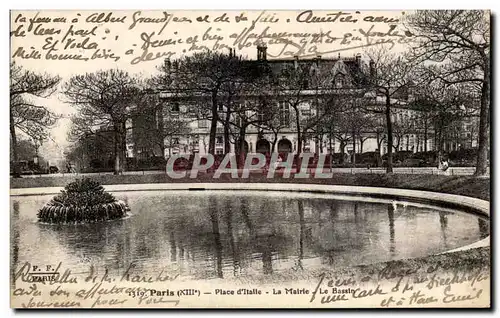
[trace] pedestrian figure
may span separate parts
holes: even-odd
[[[274,170],[277,170],[279,166],[279,165],[282,161],[281,155],[280,157],[279,155],[277,159],[275,163],[274,161]]]
[[[442,160],[440,164],[440,168],[443,172],[443,174],[448,175],[449,173],[448,169],[449,167],[448,161],[446,160]]]

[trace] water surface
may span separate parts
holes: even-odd
[[[48,258],[55,263],[60,262],[73,271],[88,271],[89,265],[104,266],[111,272],[122,273],[134,261],[137,270],[156,272],[162,268],[177,272],[184,279],[203,279],[236,277],[248,275],[270,275],[286,271],[365,264],[434,254],[469,244],[488,236],[488,220],[463,212],[403,202],[395,202],[388,200],[320,194],[251,191],[141,191],[114,193],[116,197],[127,202],[133,214],[130,218],[97,224],[83,225],[49,225],[36,223],[36,213],[52,196],[11,197],[11,219],[12,261],[13,269],[27,261],[33,264],[46,264]]]

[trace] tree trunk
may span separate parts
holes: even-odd
[[[297,136],[297,147],[296,156],[297,160],[296,165],[296,169],[297,173],[299,172],[301,164],[301,160],[300,155],[302,151],[302,134],[300,124],[300,113],[298,107],[294,107],[295,113],[296,122]]]
[[[352,140],[353,148],[352,159],[351,161],[353,166],[355,166],[356,160],[356,138],[354,130],[352,133]]]
[[[277,131],[274,135],[274,138],[272,142],[271,149],[271,153],[275,153],[274,152],[276,148],[276,146],[278,139],[278,135]]]
[[[15,128],[14,120],[13,115],[11,107],[9,110],[10,120],[10,131],[12,147],[13,161],[13,177],[15,178],[19,178],[21,177],[18,160],[19,162],[17,148],[18,147],[17,142],[17,138]]]
[[[172,155],[172,147],[173,139],[171,135],[169,138],[169,157],[173,156]]]
[[[332,149],[333,147],[332,142],[332,133],[330,133],[329,136],[329,150],[328,152],[330,160],[329,161],[330,167],[330,171],[332,171],[333,167],[333,153],[334,149]]]
[[[387,145],[388,143],[387,151],[388,149],[387,156],[387,166],[386,173],[392,173],[393,171],[392,155],[393,141],[393,133],[391,115],[391,108],[390,97],[389,92],[386,92],[386,105],[385,109],[387,132]]]
[[[342,140],[340,142],[340,151],[341,153],[340,164],[344,164],[344,159],[346,143]]]
[[[485,55],[483,58],[485,63],[484,72],[484,78],[482,86],[481,99],[480,121],[479,126],[479,141],[475,176],[482,176],[487,175],[488,160],[489,146],[490,106],[490,68],[489,55]]]
[[[302,151],[302,134],[300,124],[300,114],[298,108],[294,108],[295,110],[296,123],[297,135],[297,149],[296,153],[298,157]]]
[[[424,152],[427,152],[428,150],[427,142],[428,140],[428,122],[426,117],[424,125]]]
[[[442,137],[442,129],[443,128],[439,127],[437,132],[436,133],[436,147],[438,166],[439,168],[442,158],[442,152],[443,148]]]
[[[238,167],[244,168],[243,167],[244,165],[246,152],[245,151],[245,145],[246,129],[247,127],[248,126],[244,125],[241,127],[239,141],[238,161]]]
[[[212,107],[211,111],[212,115],[211,122],[209,137],[209,151],[208,149],[209,154],[215,155],[215,144],[217,125],[218,117],[217,92],[213,91],[211,96],[212,102]]]
[[[127,134],[126,126],[126,122],[124,121],[121,125],[120,135],[121,145],[120,154],[121,158],[120,163],[121,161],[121,171],[126,171],[126,165],[127,167],[126,158],[126,132]],[[153,151],[154,153],[154,148]]]
[[[382,166],[381,153],[381,149],[382,143],[384,140],[384,138],[380,138],[379,134],[381,133],[377,132],[377,145],[378,149],[377,158],[377,166],[380,167]]]
[[[157,137],[159,138],[158,143],[160,148],[161,156],[161,157],[165,157],[165,152],[164,133],[164,125],[163,110],[163,106],[160,106],[158,110],[158,118],[157,116],[158,124],[158,135]]]
[[[120,153],[121,138],[120,137],[120,125],[118,124],[114,124],[114,155],[115,159],[114,166],[114,175],[119,175],[120,171],[121,162],[120,161],[121,156]]]
[[[229,126],[230,118],[231,114],[228,107],[226,114],[226,116],[224,122],[224,152],[225,154],[230,153],[231,150],[230,145],[230,141],[229,134],[230,136]]]

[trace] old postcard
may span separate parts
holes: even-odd
[[[11,308],[359,308],[490,307],[490,12],[461,10],[377,11],[311,10],[291,11],[163,11],[43,11],[11,11],[10,51],[10,278]]]

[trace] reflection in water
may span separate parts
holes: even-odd
[[[446,231],[448,226],[448,222],[447,215],[449,213],[443,211],[439,211],[439,218],[442,236],[444,246],[447,247],[448,247],[447,240],[447,236]]]
[[[372,263],[431,254],[468,244],[488,235],[489,222],[464,213],[452,213],[409,205],[398,216],[396,223],[394,207],[390,202],[370,203],[357,198],[352,201],[340,200],[331,195],[310,194],[301,196],[276,192],[254,192],[250,193],[216,191],[192,192],[150,192],[117,193],[119,199],[127,200],[133,214],[132,218],[88,225],[45,225],[35,223],[37,211],[51,196],[23,197],[12,201],[12,264],[18,265],[28,261],[32,263],[45,263],[48,255],[76,271],[88,271],[90,264],[102,269],[104,265],[112,273],[121,273],[134,261],[136,265],[135,271],[178,273],[186,279],[226,278],[249,275],[272,275],[286,271]],[[439,211],[440,221],[439,225],[435,220]],[[395,239],[395,232],[404,233]],[[446,240],[441,239],[445,230]]]
[[[303,269],[303,266],[302,261],[304,257],[304,244],[305,226],[303,201],[299,200],[297,201],[298,205],[299,223],[300,224],[299,245],[299,249],[297,265],[299,269]]]
[[[172,263],[178,262],[177,261],[177,248],[174,233],[172,230],[170,233],[170,258]]]
[[[330,204],[330,208],[329,210],[331,226],[333,228],[335,228],[335,224],[336,224],[335,220],[338,216],[338,206],[337,202],[333,201]],[[334,253],[333,249],[330,249],[327,254],[328,262],[328,263],[330,266],[334,264]],[[334,233],[335,232],[331,233],[334,234]]]
[[[354,219],[356,224],[360,223],[359,222],[358,204],[358,202],[354,202]]]
[[[236,246],[233,227],[233,211],[232,202],[229,200],[225,200],[225,204],[227,208],[226,212],[226,216],[227,231],[229,238],[230,245],[230,249],[233,261],[233,273],[234,277],[239,275],[240,263],[238,252]]]
[[[216,273],[218,278],[223,278],[222,263],[222,247],[220,231],[219,226],[219,221],[218,212],[219,212],[217,204],[217,197],[213,196],[209,196],[209,204],[208,206],[210,218],[212,225],[212,231],[214,242],[215,251],[216,267]]]
[[[391,255],[395,255],[395,233],[394,214],[396,207],[392,204],[391,204],[387,206],[387,207],[389,222],[389,227],[390,241],[389,250],[391,254]]]

